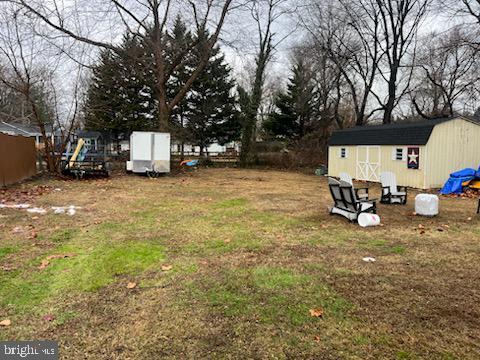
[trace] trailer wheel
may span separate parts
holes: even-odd
[[[152,179],[157,178],[159,177],[159,173],[158,173],[155,171],[147,171],[146,173],[148,177]]]

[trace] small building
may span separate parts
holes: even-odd
[[[354,179],[378,182],[380,173],[384,171],[390,171],[396,174],[398,184],[422,189],[441,188],[451,173],[464,168],[478,168],[480,164],[480,124],[477,119],[461,116],[417,122],[357,127],[341,130],[334,132],[329,142],[328,170],[329,176],[338,177],[341,172],[348,172]]]
[[[22,136],[27,137],[34,138],[35,144],[38,149],[43,148],[44,144],[42,134],[38,126],[22,124],[20,123],[8,123],[0,120],[0,133],[5,133],[3,134]],[[52,127],[47,125],[45,130],[47,137],[51,137],[54,142],[54,135],[52,132]]]

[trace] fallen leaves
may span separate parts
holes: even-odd
[[[316,309],[310,309],[309,312],[311,317],[316,317],[320,318],[323,317],[324,312],[323,309],[319,308],[314,308]]]
[[[173,268],[173,266],[171,265],[162,265],[161,268],[161,270],[166,272],[172,270]]]
[[[68,258],[76,256],[76,254],[72,253],[66,253],[62,254],[57,254],[51,255],[47,257],[47,260],[57,259]]]
[[[7,327],[11,325],[11,320],[7,319],[0,321],[0,326],[5,327]]]
[[[32,187],[28,189],[14,188],[9,188],[0,190],[0,198],[2,203],[31,203],[34,198],[41,196],[52,191],[52,187],[43,185]]]
[[[419,233],[421,235],[425,234],[426,230],[426,227],[422,224],[418,224],[417,227],[414,228],[414,231],[416,231],[420,230]]]
[[[127,285],[127,289],[132,289],[136,288],[137,284],[134,282],[129,282]]]
[[[76,254],[72,253],[66,253],[62,254],[56,254],[48,256],[46,259],[42,260],[42,261],[38,268],[41,270],[42,270],[49,266],[50,264],[50,260],[68,258],[76,256]]]

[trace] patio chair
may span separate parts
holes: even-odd
[[[399,204],[403,205],[407,203],[407,188],[403,186],[397,186],[396,177],[394,173],[390,172],[381,172],[380,177],[382,188],[381,203],[388,204]]]
[[[339,175],[341,181],[343,181],[353,186],[354,188],[355,194],[358,200],[368,200],[369,196],[369,190],[367,187],[361,188],[355,188],[353,182],[352,178],[349,173],[341,172]]]
[[[376,213],[376,202],[374,201],[358,200],[355,195],[352,185],[344,181],[339,181],[329,177],[329,186],[332,197],[334,201],[334,206],[329,209],[330,214],[337,214],[345,217],[351,221],[356,221],[361,213]]]

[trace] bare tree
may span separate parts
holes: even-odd
[[[480,50],[480,0],[439,0],[437,10],[438,14],[442,15],[449,14],[455,22],[455,26],[460,26],[470,33],[469,42],[473,46]]]
[[[59,95],[55,89],[54,77],[63,59],[60,57],[52,58],[47,62],[43,62],[42,54],[48,50],[44,45],[33,33],[31,28],[21,20],[18,10],[9,6],[1,15],[3,25],[0,29],[0,82],[5,86],[23,98],[28,108],[33,122],[40,130],[43,139],[45,156],[49,172],[58,172],[60,159],[79,116],[79,103],[81,94],[79,84],[80,70],[77,74],[73,91],[73,99],[69,107],[60,110]],[[53,135],[55,128],[60,132],[58,147],[55,146]]]
[[[425,118],[454,115],[458,103],[464,103],[469,101],[469,97],[478,90],[478,83],[480,79],[479,69],[479,53],[471,44],[471,36],[457,26],[447,33],[433,34],[424,40],[417,63],[420,69],[420,78],[423,79],[413,92],[412,102],[419,115]]]
[[[429,8],[431,0],[375,0],[376,6],[380,13],[381,25],[381,35],[377,40],[382,51],[385,55],[384,58],[386,63],[386,67],[380,67],[380,73],[387,85],[387,97],[382,101],[380,96],[376,96],[384,112],[383,119],[383,123],[391,123],[394,109],[402,98],[409,90],[411,77],[413,73],[413,69],[409,64],[405,64],[406,60],[411,61],[416,57],[414,53],[408,56],[411,49],[415,44],[416,37],[418,29]],[[401,90],[401,72],[405,67],[407,70],[405,85]]]
[[[73,11],[62,0],[42,1],[20,0],[1,0],[17,4],[29,14],[43,21],[51,30],[75,40],[97,47],[117,51],[117,45],[113,42],[104,41],[95,36],[94,32],[86,25],[79,9],[97,6],[95,13],[101,17],[95,27],[105,28],[111,25],[122,28],[131,34],[145,38],[153,51],[156,81],[155,86],[158,111],[159,131],[168,131],[171,112],[183,99],[198,76],[203,70],[208,62],[212,49],[217,42],[228,13],[241,4],[234,4],[234,0],[184,0],[180,1],[166,0],[146,0],[130,1],[110,0],[98,2],[84,1],[76,1]],[[211,30],[208,36],[199,36],[171,59],[167,61],[167,46],[168,40],[166,35],[167,27],[180,10],[184,15],[191,14],[190,22],[199,34],[206,34],[205,30]],[[198,62],[192,72],[190,77],[172,98],[167,95],[166,85],[176,69],[184,65],[194,51],[199,51]],[[86,11],[87,16],[92,17],[92,12]]]
[[[461,1],[455,0],[456,1],[450,0],[444,0],[441,5],[446,6],[450,9],[454,11],[452,12],[457,15],[462,15],[466,16],[470,18],[480,26],[480,0],[459,0]]]
[[[317,54],[327,54],[329,58],[336,66],[342,78],[348,87],[348,91],[342,91],[341,96],[351,98],[355,114],[355,122],[358,127],[362,125],[379,109],[371,107],[369,102],[382,56],[379,45],[380,29],[380,13],[373,1],[366,1],[334,0],[329,2],[315,1],[308,10],[308,14],[304,18],[304,25],[313,38]]]
[[[255,58],[255,66],[253,82],[250,90],[239,88],[243,115],[242,142],[242,147],[240,161],[243,167],[254,160],[255,156],[255,145],[257,130],[257,120],[258,114],[263,97],[266,70],[269,63],[276,48],[286,37],[274,41],[275,33],[273,28],[275,23],[288,12],[293,10],[284,8],[288,4],[288,0],[255,0],[250,3],[250,11],[256,27],[258,40]]]
[[[326,53],[318,50],[314,45],[306,49],[307,53],[313,64],[313,80],[315,84],[315,95],[316,111],[318,114],[318,120],[323,131],[323,137],[327,137],[328,129],[333,125],[341,129],[352,125],[352,118],[355,119],[355,111],[350,111],[351,96],[349,96],[349,90],[350,86],[343,76],[342,72]]]

